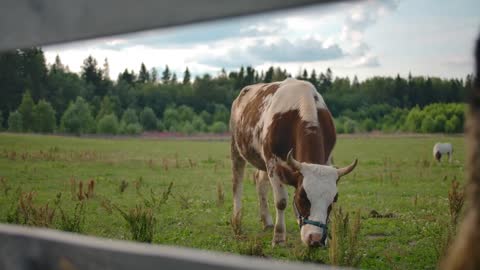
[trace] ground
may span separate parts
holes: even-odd
[[[57,194],[62,192],[62,203],[66,209],[72,208],[76,201],[71,198],[71,178],[86,182],[92,179],[96,182],[94,198],[87,200],[85,222],[81,233],[109,238],[132,239],[125,221],[117,211],[110,212],[103,206],[106,199],[126,210],[144,202],[142,197],[150,197],[150,190],[159,195],[173,182],[172,195],[165,204],[155,211],[156,221],[153,243],[182,246],[244,254],[255,253],[268,257],[291,260],[305,260],[298,227],[289,201],[286,217],[288,234],[286,247],[271,247],[272,230],[263,231],[259,217],[255,188],[252,181],[253,169],[249,167],[246,174],[244,189],[243,235],[234,236],[230,220],[232,203],[229,141],[190,140],[186,139],[178,140],[143,138],[104,139],[12,134],[4,133],[0,136],[0,176],[11,189],[7,192],[0,190],[0,222],[5,222],[14,202],[12,195],[19,186],[23,192],[33,191],[37,193],[34,203],[40,205],[49,202],[51,207]],[[453,178],[464,184],[464,138],[460,136],[388,136],[382,135],[370,136],[361,135],[340,137],[334,151],[334,163],[339,166],[349,164],[356,156],[359,161],[357,169],[339,182],[339,194],[338,205],[346,212],[361,211],[360,247],[360,268],[383,269],[434,269],[437,263],[442,230],[449,222],[448,191]],[[450,164],[443,162],[439,164],[433,160],[432,149],[435,142],[452,142],[454,149],[454,162]],[[328,250],[319,250],[314,253],[318,260],[328,262]],[[225,202],[219,201],[218,186],[223,187]],[[249,244],[255,241],[260,251],[249,251]],[[372,216],[372,210],[388,217],[381,218]],[[128,184],[123,192],[119,192],[122,180]],[[273,203],[270,209],[274,215]],[[140,177],[144,181],[138,185]]]

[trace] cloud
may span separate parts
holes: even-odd
[[[370,67],[368,68],[376,67],[380,66],[380,64],[377,56],[376,56],[372,54],[368,54],[363,56],[362,56],[357,59],[352,63],[350,67],[354,68],[365,67]]]
[[[196,59],[200,63],[215,66],[222,66],[227,68],[236,67],[243,65],[251,65],[256,66],[268,62],[284,63],[282,62],[313,62],[317,61],[338,59],[343,57],[344,53],[340,47],[336,44],[329,44],[327,47],[324,42],[311,38],[308,39],[292,41],[285,39],[279,39],[272,41],[263,39],[255,40],[252,44],[248,45],[243,48],[232,48],[222,53],[215,53]]]
[[[474,62],[472,58],[467,57],[463,56],[452,56],[454,57],[449,57],[443,61],[441,62],[444,64],[450,66],[464,66],[473,67]]]
[[[284,21],[276,20],[268,20],[264,22],[259,22],[255,24],[251,24],[240,29],[240,32],[241,36],[248,36],[252,37],[259,36],[264,36],[275,35],[281,33],[283,29],[285,29],[287,25]]]
[[[379,66],[380,64],[378,57],[371,54],[370,46],[364,41],[364,34],[367,28],[375,24],[380,18],[397,9],[398,5],[398,0],[371,0],[355,6],[349,13],[346,18],[340,36],[341,41],[346,44],[351,44],[344,49],[353,57],[357,60],[353,61],[361,66],[367,66],[372,67]]]

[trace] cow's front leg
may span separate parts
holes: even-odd
[[[274,172],[269,171],[269,176],[270,181],[273,191],[276,210],[276,219],[275,223],[273,239],[272,244],[273,246],[278,245],[284,245],[286,241],[286,236],[285,213],[285,209],[287,205],[288,198],[288,194],[286,190],[285,186],[280,180],[279,176]]]
[[[266,171],[257,170],[254,175],[259,203],[260,218],[262,222],[264,230],[273,227],[272,217],[271,216],[268,207],[268,203],[267,196],[268,198],[269,181]]]

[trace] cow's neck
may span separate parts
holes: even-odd
[[[323,130],[318,126],[308,126],[305,122],[301,122],[301,127],[297,129],[294,142],[295,146],[295,157],[298,161],[303,162],[315,164],[326,164],[328,157],[325,152],[325,144]]]

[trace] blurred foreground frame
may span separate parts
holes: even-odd
[[[168,1],[146,0],[133,1],[128,0],[6,0],[0,2],[0,51],[59,43],[126,33],[188,24],[260,13],[323,3],[343,2],[339,0],[185,0]],[[126,269],[130,266],[140,269],[157,269],[162,261],[162,269],[207,269],[313,269],[313,266],[262,260],[222,254],[222,261],[218,260],[218,253],[209,253],[198,251],[107,240],[41,229],[33,229],[9,225],[0,225],[0,257],[0,268],[31,269],[75,269],[79,262],[82,269]],[[475,56],[476,70],[475,86],[470,98],[465,130],[468,155],[467,160],[468,193],[469,207],[456,239],[441,264],[441,269],[480,269],[480,39],[477,39]],[[134,256],[133,264],[122,264],[128,256]],[[339,269],[334,267],[319,266],[324,269]],[[68,252],[76,249],[84,252]],[[22,18],[20,24],[17,18]]]
[[[475,79],[473,92],[470,93],[469,106],[467,113],[467,120],[465,125],[465,129],[467,156],[467,184],[466,189],[467,193],[468,207],[467,211],[456,238],[447,253],[446,259],[442,262],[441,269],[453,269],[457,270],[464,269],[480,269],[480,36],[478,36],[475,48]]]
[[[336,2],[345,2],[338,0],[197,0],[140,0],[136,1],[128,0],[1,0],[0,4],[0,51],[52,44],[133,32],[188,24],[260,13],[317,4]]]

